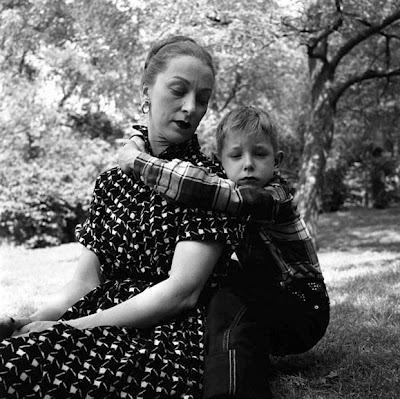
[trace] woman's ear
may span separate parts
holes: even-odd
[[[148,86],[144,86],[142,87],[141,96],[141,109],[144,115],[150,112],[150,95]]]
[[[149,102],[150,102],[150,91],[148,86],[143,86],[141,92],[141,101],[142,103],[146,101]]]

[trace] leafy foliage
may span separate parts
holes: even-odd
[[[0,236],[35,245],[63,242],[72,238],[72,225],[79,221],[89,201],[92,184],[99,171],[112,164],[118,138],[129,136],[130,125],[141,120],[139,87],[144,57],[152,42],[169,34],[186,34],[205,44],[213,54],[218,66],[217,86],[206,117],[199,128],[200,141],[206,153],[214,150],[214,128],[223,115],[234,107],[244,104],[258,105],[273,113],[280,127],[282,148],[286,154],[283,174],[295,183],[300,175],[299,191],[310,182],[315,183],[329,209],[336,209],[342,201],[344,176],[356,161],[368,166],[368,145],[381,146],[389,155],[396,168],[399,164],[398,105],[399,81],[395,74],[379,80],[367,79],[369,71],[393,71],[399,64],[399,26],[396,21],[361,41],[343,56],[329,74],[325,66],[356,37],[398,11],[396,1],[369,0],[361,5],[354,0],[301,2],[290,10],[280,7],[276,1],[253,1],[250,8],[244,0],[200,0],[196,2],[153,0],[146,1],[70,0],[6,0],[0,4],[0,86],[3,101],[0,105],[0,146],[6,150],[1,153]],[[313,100],[329,98],[335,112],[320,113]],[[317,151],[326,158],[317,168],[310,167]],[[387,178],[396,192],[398,188],[392,172]],[[340,192],[340,201],[333,189],[333,181]],[[318,144],[309,147],[310,139]],[[312,203],[309,195],[303,199]]]
[[[47,245],[56,245],[63,242],[68,242],[74,239],[74,226],[84,218],[84,210],[88,206],[93,185],[93,177],[108,166],[112,165],[112,159],[114,152],[109,144],[99,139],[83,139],[79,136],[71,135],[67,128],[53,133],[51,140],[47,137],[41,140],[36,140],[35,148],[38,155],[27,160],[15,157],[15,153],[10,153],[1,160],[5,168],[0,175],[0,183],[3,188],[0,194],[1,211],[0,216],[0,236],[7,239],[11,238],[18,243],[24,243],[32,247]]]

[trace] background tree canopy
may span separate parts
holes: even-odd
[[[74,226],[84,215],[96,175],[102,170],[113,165],[119,137],[129,137],[130,125],[140,121],[140,104],[139,87],[144,58],[151,42],[171,34],[187,34],[205,44],[213,53],[218,65],[217,88],[199,134],[204,150],[209,153],[214,149],[213,131],[220,118],[233,107],[244,104],[258,105],[274,113],[281,130],[281,144],[286,154],[285,175],[296,184],[300,208],[312,227],[318,212],[336,210],[344,204],[358,204],[384,207],[399,199],[399,180],[400,7],[397,1],[368,0],[361,3],[354,0],[304,1],[300,2],[225,0],[174,1],[150,0],[3,0],[0,6],[0,162],[0,236],[32,246],[55,244],[72,240]]]

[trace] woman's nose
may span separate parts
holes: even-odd
[[[194,93],[187,93],[184,97],[183,99],[182,110],[187,113],[189,114],[193,113],[196,107],[196,101]]]

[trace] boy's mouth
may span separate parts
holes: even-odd
[[[246,177],[239,179],[238,184],[241,185],[256,185],[258,181],[258,179],[254,177]]]

